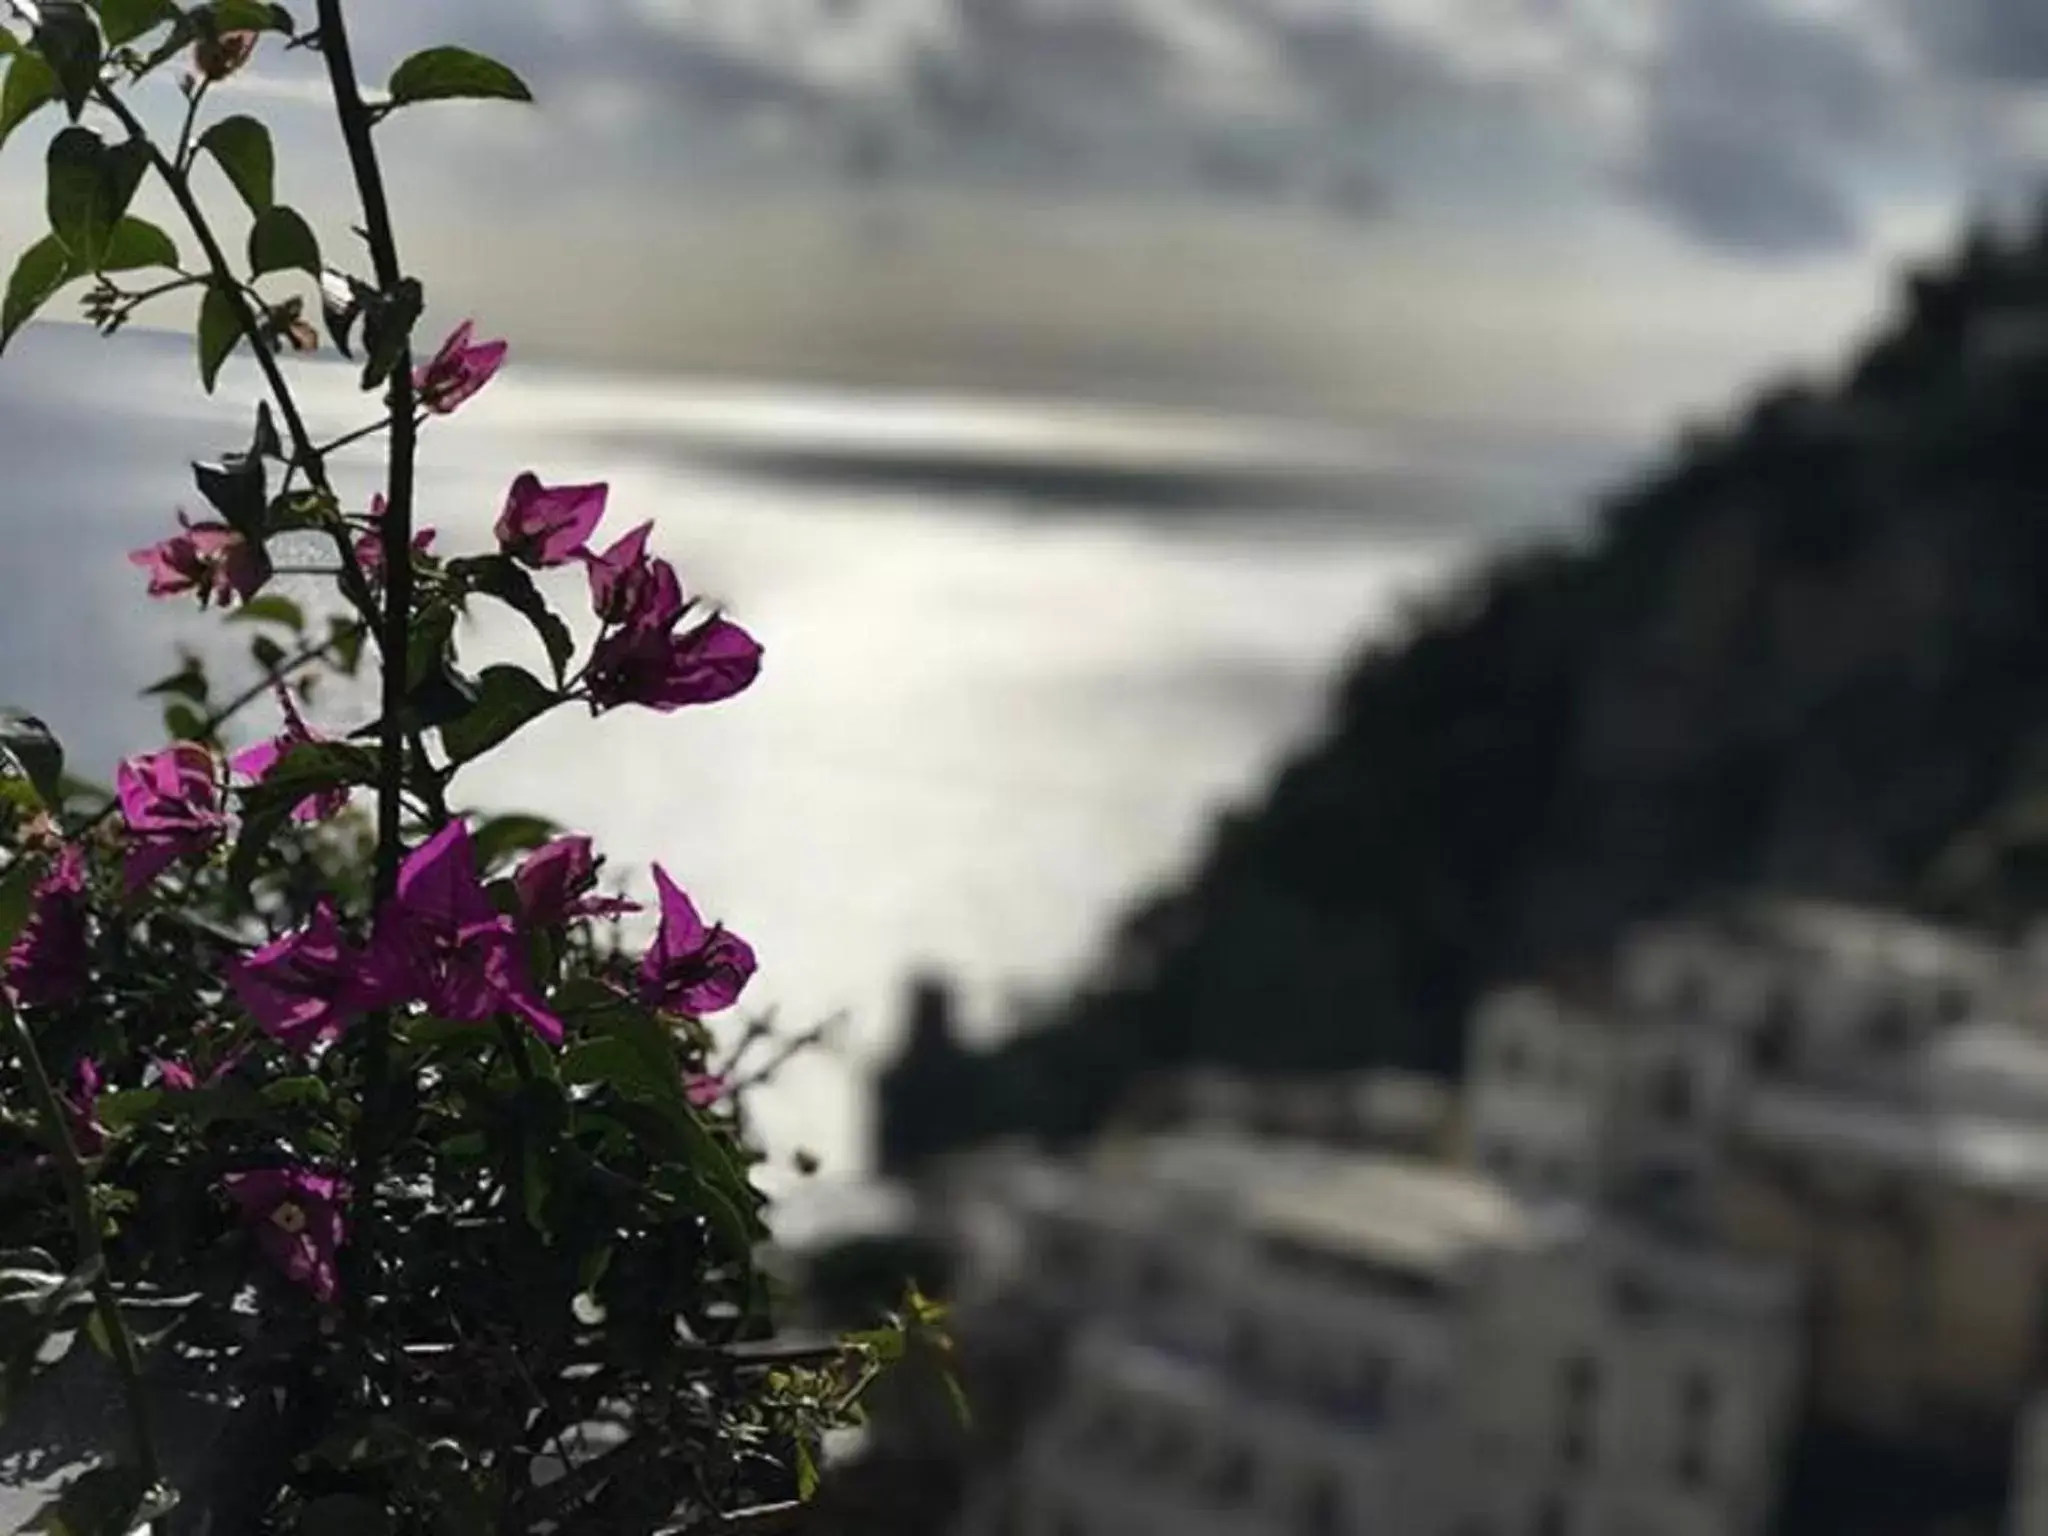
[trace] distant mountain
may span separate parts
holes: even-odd
[[[1661,473],[1601,508],[1595,537],[1502,558],[1435,603],[1406,636],[1361,655],[1337,688],[1325,733],[1287,762],[1260,800],[1222,818],[1193,879],[1133,911],[1089,984],[988,1055],[961,1055],[929,994],[909,1051],[884,1083],[883,1161],[900,1168],[935,1150],[1008,1132],[1083,1135],[1150,1069],[1199,1061],[1276,1072],[1382,1063],[1445,1073],[1460,1065],[1464,1016],[1478,991],[1505,978],[1590,964],[1628,923],[1704,900],[1764,886],[2010,923],[2048,898],[2048,466],[2048,233],[2022,241],[1975,235],[1949,265],[1908,277],[1899,315],[1830,391],[1788,387],[1761,400],[1731,429],[1688,439]]]

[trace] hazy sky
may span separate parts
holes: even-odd
[[[1827,358],[1874,313],[1896,254],[1935,249],[1972,206],[2018,207],[2048,144],[2048,0],[466,0],[356,3],[363,69],[375,81],[409,47],[457,39],[494,51],[528,75],[543,109],[432,108],[387,127],[412,255],[445,313],[471,308],[532,349],[646,366],[846,372],[905,382],[1095,384],[1131,393],[1287,402],[1342,416],[1399,414],[1593,434],[1643,432],[1789,360]],[[307,147],[316,142],[315,60],[270,49],[233,93]],[[0,184],[9,227],[35,194],[20,143]],[[322,212],[317,161],[301,158],[282,190]]]

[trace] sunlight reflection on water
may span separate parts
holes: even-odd
[[[478,802],[533,807],[591,831],[643,889],[645,861],[661,859],[713,914],[751,936],[765,958],[753,1002],[794,1028],[845,1011],[841,1050],[802,1060],[759,1108],[773,1145],[819,1152],[830,1173],[855,1173],[865,1154],[864,1069],[893,1038],[898,986],[914,964],[948,967],[984,1013],[1015,985],[1050,987],[1087,959],[1124,903],[1192,856],[1211,810],[1254,787],[1280,751],[1314,727],[1329,670],[1409,592],[1484,538],[1477,522],[1420,529],[1370,517],[1249,512],[1184,520],[1136,505],[1045,506],[998,483],[964,499],[886,483],[794,482],[707,468],[688,444],[773,423],[859,449],[863,406],[859,398],[712,392],[512,370],[458,420],[430,432],[422,504],[448,550],[481,546],[512,472],[612,482],[610,529],[654,518],[660,550],[765,640],[769,661],[759,688],[731,705],[674,716],[551,717],[459,786]],[[219,404],[198,403],[184,351],[149,337],[124,342],[114,369],[81,332],[40,329],[0,369],[0,449],[12,471],[14,551],[0,603],[0,651],[13,661],[7,690],[66,730],[86,772],[152,740],[154,715],[128,696],[169,667],[146,643],[202,632],[184,610],[145,609],[121,551],[159,536],[190,492],[182,459],[241,436],[249,380],[230,374]],[[969,459],[979,433],[1056,458],[1063,446],[1049,413],[1026,422],[926,401],[883,433],[900,452],[910,419]],[[308,396],[321,431],[360,420],[345,373],[310,369]],[[522,656],[531,638],[493,620],[478,635],[484,651]],[[1115,433],[1097,424],[1078,451],[1115,466]],[[581,610],[580,580],[563,572],[547,582],[562,607]],[[1154,462],[1172,432],[1146,427],[1137,439]]]

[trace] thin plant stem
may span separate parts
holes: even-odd
[[[387,418],[390,428],[385,511],[381,522],[386,576],[380,633],[383,672],[375,899],[380,908],[396,894],[402,851],[402,792],[406,775],[408,738],[402,726],[409,681],[409,645],[414,589],[411,554],[418,427],[410,347],[405,347],[393,362],[387,392]],[[341,0],[317,0],[319,44],[363,213],[374,275],[381,293],[393,296],[402,290],[404,277],[373,133],[374,121],[360,94]],[[367,1275],[378,1236],[377,1194],[387,1135],[392,1024],[389,1012],[381,1011],[364,1021],[364,1109],[358,1130],[354,1187],[358,1205],[354,1263]]]
[[[121,1378],[128,1412],[135,1467],[147,1487],[154,1488],[162,1481],[161,1464],[151,1424],[139,1360],[106,1268],[104,1250],[86,1173],[64,1111],[31,1033],[4,994],[0,994],[0,1011],[20,1055],[50,1143],[56,1154],[82,1270],[89,1271],[96,1309],[115,1369]]]
[[[193,133],[201,106],[212,82],[202,77],[193,84],[187,99],[187,108],[172,160],[181,175],[188,170],[196,153],[193,141]]]
[[[381,418],[321,445],[318,450],[323,459],[342,449],[387,431],[391,424],[389,418]]]

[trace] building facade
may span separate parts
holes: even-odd
[[[1040,1319],[1060,1384],[1000,1473],[978,1487],[962,1536],[1252,1536],[1660,1536],[1664,1532],[1735,1536],[1758,1530],[1770,1506],[1795,1387],[1796,1317],[1784,1275],[1615,1233],[1580,1210],[1524,1199],[1484,1175],[1382,1154],[1218,1136],[1151,1136],[1101,1148],[1089,1165],[1061,1165],[1025,1153],[992,1160],[950,1192],[956,1252],[971,1253],[958,1302],[963,1330],[991,1311]]]

